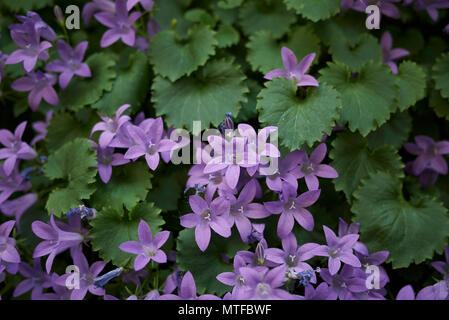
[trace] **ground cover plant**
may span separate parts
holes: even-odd
[[[60,300],[255,299],[322,300],[449,300],[449,182],[447,160],[449,152],[449,0],[432,0],[17,0],[0,2],[0,299]]]

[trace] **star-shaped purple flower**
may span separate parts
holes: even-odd
[[[327,147],[325,143],[320,143],[312,152],[309,158],[306,152],[303,150],[300,151],[300,164],[298,168],[294,171],[294,175],[298,178],[304,178],[307,186],[309,190],[315,190],[319,188],[319,182],[317,177],[328,178],[337,178],[338,176],[337,171],[328,165],[324,164],[321,164],[325,157],[327,152]]]
[[[54,60],[48,63],[45,70],[60,73],[61,73],[59,77],[59,84],[62,89],[65,89],[74,75],[82,77],[91,77],[91,72],[89,66],[85,63],[82,62],[88,45],[88,41],[81,42],[77,45],[75,49],[71,49],[73,48],[63,40],[59,40],[57,43],[57,49],[60,56],[62,60]]]
[[[115,116],[111,118],[104,116],[99,115],[103,121],[97,123],[93,128],[91,132],[91,136],[95,131],[103,131],[100,136],[99,140],[99,144],[101,148],[105,148],[111,143],[112,139],[116,136],[119,129],[126,123],[131,120],[129,116],[122,116],[123,112],[125,112],[132,105],[126,104],[120,107],[116,112]]]
[[[118,153],[114,153],[114,148],[110,147],[102,148],[97,144],[93,141],[89,140],[93,145],[93,150],[97,151],[97,164],[94,166],[98,168],[98,171],[101,179],[104,183],[108,183],[111,177],[112,173],[112,166],[118,166],[126,164],[130,162],[130,160],[125,159],[123,154]]]
[[[0,159],[6,159],[3,165],[3,170],[4,168],[6,174],[10,175],[14,169],[18,159],[29,160],[35,158],[37,155],[35,151],[26,143],[22,141],[22,137],[27,124],[26,121],[18,125],[15,130],[13,135],[9,130],[4,129],[0,130],[0,143],[5,147],[0,149]]]
[[[337,296],[335,293],[335,291],[331,290],[326,282],[322,282],[315,288],[311,285],[306,286],[305,288],[305,292],[304,297],[300,296],[299,300],[336,300]]]
[[[83,235],[79,233],[66,231],[62,230],[55,222],[53,213],[52,211],[49,224],[39,221],[34,221],[32,224],[32,230],[38,237],[45,240],[36,246],[33,254],[33,258],[43,257],[41,256],[49,255],[46,262],[46,270],[49,274],[55,257],[55,256],[64,251],[70,248],[77,247],[84,239]],[[68,225],[65,229],[69,229]]]
[[[19,191],[23,191],[27,190],[31,188],[30,182],[24,181],[24,178],[19,174],[17,164],[11,174],[7,175],[4,169],[4,164],[0,164],[0,191],[2,192],[0,195],[0,204],[4,203],[14,192]]]
[[[56,38],[56,34],[52,28],[42,20],[39,14],[35,12],[28,11],[26,16],[18,15],[15,17],[23,24],[14,24],[8,27],[14,32],[21,33],[28,33],[27,25],[30,24],[34,25],[34,27],[39,36],[47,40],[53,42]]]
[[[234,272],[223,272],[216,276],[217,280],[226,285],[233,287],[232,294],[234,296],[238,296],[240,291],[245,288],[246,284],[244,279],[240,272],[240,268],[248,266],[245,261],[241,256],[237,255],[234,258],[233,267],[234,265]]]
[[[214,295],[209,294],[205,294],[201,296],[197,297],[197,291],[195,282],[193,276],[189,270],[184,276],[178,289],[178,295],[170,294],[166,294],[159,297],[159,300],[222,300]]]
[[[85,256],[82,251],[82,247],[80,246],[71,251],[71,255],[73,260],[73,264],[78,268],[79,272],[79,287],[69,288],[70,292],[70,300],[83,300],[86,295],[88,291],[95,295],[102,296],[105,294],[105,290],[102,288],[94,286],[94,280],[100,273],[104,268],[106,264],[104,261],[99,261],[95,262],[90,266]],[[63,286],[67,286],[67,282],[72,283],[67,278],[73,275],[72,272],[61,276],[54,282],[58,285]]]
[[[37,194],[33,193],[28,194],[24,195],[13,200],[7,200],[0,204],[0,212],[9,217],[15,218],[17,230],[19,233],[21,232],[20,227],[20,220],[24,213],[37,202],[38,198]]]
[[[11,53],[8,57],[5,63],[8,64],[16,64],[22,62],[24,68],[26,72],[31,72],[34,68],[38,59],[46,61],[49,57],[48,51],[45,51],[53,45],[47,41],[40,42],[40,38],[39,34],[36,30],[34,24],[31,22],[25,22],[23,26],[26,32],[16,32],[16,28],[12,27],[11,32],[11,36],[14,42],[21,48]]]
[[[356,298],[354,294],[365,292],[367,290],[366,283],[366,274],[359,269],[350,267],[349,265],[344,265],[340,273],[331,274],[328,269],[325,268],[320,270],[320,275],[329,285],[329,291],[332,296],[337,297],[341,300],[355,300]]]
[[[53,283],[53,277],[42,270],[40,259],[34,259],[33,266],[23,262],[20,263],[19,270],[20,274],[26,279],[21,281],[16,287],[13,293],[13,297],[17,297],[31,290],[31,300],[40,300],[43,290],[44,289],[52,287]]]
[[[131,136],[135,143],[135,145],[130,147],[125,154],[125,159],[135,160],[145,155],[145,159],[150,169],[154,170],[158,167],[160,160],[159,152],[169,152],[176,148],[177,144],[169,139],[161,139],[164,133],[162,117],[154,119],[147,119],[138,126],[131,125],[127,128]]]
[[[328,227],[323,225],[323,229],[326,237],[327,245],[323,245],[319,248],[315,250],[315,255],[320,256],[325,256],[329,257],[328,262],[329,272],[331,275],[335,275],[341,267],[341,261],[351,266],[359,268],[361,267],[361,263],[359,259],[355,256],[353,252],[353,248],[359,238],[359,234],[348,234],[342,237],[337,237],[333,231]]]
[[[288,292],[279,288],[284,285],[286,271],[286,267],[280,266],[262,273],[261,270],[248,267],[243,267],[239,269],[241,274],[245,280],[245,287],[240,294],[242,300],[293,300],[295,297]]]
[[[356,0],[353,5],[352,8],[353,9],[360,12],[365,12],[366,7],[370,5],[375,5],[379,7],[380,9],[381,14],[382,14],[391,18],[397,19],[401,16],[399,10],[393,3],[401,2],[403,0]]]
[[[196,195],[191,195],[189,199],[190,206],[193,212],[182,216],[180,218],[181,225],[186,228],[195,228],[195,236],[196,242],[201,251],[205,251],[209,245],[211,234],[211,228],[217,233],[223,237],[228,238],[231,234],[231,229],[225,216],[229,214],[230,206],[230,202],[223,197],[219,197],[215,199],[210,203]]]
[[[134,264],[134,268],[137,272],[142,269],[152,260],[158,263],[167,263],[167,257],[165,253],[160,249],[168,239],[169,235],[169,231],[162,231],[158,233],[153,236],[150,228],[147,222],[142,219],[139,224],[138,231],[139,242],[135,241],[129,241],[122,243],[119,247],[122,251],[129,252],[127,253],[137,254]]]
[[[16,222],[11,220],[0,225],[0,262],[13,263],[15,264],[20,263],[20,257],[15,247],[16,243],[15,239],[9,236],[13,229]]]
[[[432,266],[439,272],[445,276],[449,275],[449,246],[447,246],[444,251],[446,261],[445,262],[441,261],[436,261],[431,263]]]
[[[281,69],[275,69],[267,73],[263,78],[270,80],[277,77],[282,77],[290,79],[294,81],[297,86],[319,86],[318,82],[313,76],[305,74],[310,67],[316,55],[314,52],[304,57],[299,64],[295,55],[290,49],[286,47],[282,47],[281,52],[283,62],[285,70]]]
[[[281,214],[277,228],[277,234],[282,239],[286,237],[292,230],[294,226],[295,220],[307,231],[312,231],[314,226],[314,220],[312,214],[307,210],[305,208],[310,206],[318,200],[321,190],[314,190],[306,192],[298,196],[295,188],[287,185],[280,195],[280,201],[266,202],[264,204],[265,208],[272,214]]]
[[[115,15],[109,12],[104,12],[98,13],[94,15],[97,20],[101,23],[111,29],[109,29],[104,33],[100,43],[101,47],[107,47],[114,43],[120,39],[128,46],[134,46],[135,40],[135,35],[136,31],[133,25],[136,20],[142,15],[140,12],[133,12],[128,17],[128,11],[126,7],[126,0],[116,0],[115,6]]]
[[[387,64],[391,69],[394,75],[398,73],[398,68],[395,60],[410,54],[407,50],[400,48],[392,48],[393,39],[390,33],[387,31],[383,33],[380,41],[383,57],[383,63]]]
[[[289,184],[293,187],[297,189],[298,185],[297,179],[299,179],[297,173],[297,169],[301,159],[302,159],[300,150],[295,150],[287,155],[285,158],[280,160],[278,165],[278,169],[275,174],[269,175],[266,176],[266,183],[269,189],[278,192],[282,191],[284,184]]]
[[[431,169],[436,172],[440,174],[448,174],[448,167],[446,161],[442,155],[449,154],[449,142],[445,141],[435,142],[432,138],[425,136],[416,136],[415,139],[416,144],[412,143],[404,143],[404,148],[410,153],[417,156],[413,163],[412,168],[414,175],[419,175],[426,169]]]
[[[296,238],[292,232],[288,236],[282,239],[282,244],[283,250],[276,248],[268,248],[266,251],[267,259],[268,259],[274,262],[278,265],[285,267],[290,276],[294,279],[297,274],[306,270],[314,270],[309,264],[305,262],[315,256],[314,250],[321,246],[315,243],[307,243],[299,247]],[[316,282],[316,278],[315,274],[313,274],[311,282],[314,283]]]
[[[256,185],[254,180],[251,180],[242,190],[237,200],[232,194],[227,196],[230,201],[230,212],[227,217],[228,223],[231,228],[235,224],[241,237],[242,241],[247,242],[252,230],[251,222],[248,218],[258,219],[267,218],[271,213],[267,211],[262,204],[256,203],[252,203],[256,194]]]
[[[56,76],[52,74],[44,73],[39,70],[35,72],[29,72],[26,77],[22,77],[14,81],[10,86],[15,90],[21,92],[26,92],[30,91],[28,98],[28,102],[32,110],[36,111],[42,99],[52,105],[59,105],[59,99],[57,94],[53,87],[56,83]]]

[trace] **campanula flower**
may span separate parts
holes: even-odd
[[[121,250],[129,253],[136,254],[137,256],[134,263],[134,268],[137,272],[142,269],[152,260],[158,263],[167,263],[167,257],[165,253],[160,249],[168,239],[169,235],[169,231],[162,231],[152,236],[152,233],[148,223],[141,219],[138,229],[138,233],[139,241],[129,241],[122,243],[119,247]]]
[[[294,81],[297,86],[319,86],[318,82],[313,76],[306,74],[316,55],[314,52],[304,57],[299,64],[295,55],[290,49],[286,47],[282,47],[281,52],[283,62],[285,70],[281,69],[275,69],[267,73],[263,78],[270,80],[277,77],[282,77],[290,79]]]
[[[383,57],[383,63],[387,64],[391,69],[394,75],[398,73],[398,68],[395,60],[410,54],[407,50],[400,48],[392,48],[393,39],[390,33],[387,31],[383,33],[380,41]]]
[[[32,123],[32,127],[38,134],[32,140],[30,145],[34,145],[38,142],[45,139],[47,134],[47,128],[50,124],[50,122],[53,117],[53,110],[49,110],[51,111],[48,111],[45,118],[45,122],[43,121],[39,121]]]
[[[17,164],[10,175],[7,175],[4,169],[4,164],[0,164],[0,189],[1,193],[0,196],[0,204],[4,203],[14,192],[27,190],[31,188],[30,182],[24,180],[22,176],[18,172]]]
[[[14,24],[9,27],[12,32],[21,33],[27,33],[30,31],[26,28],[29,24],[33,25],[36,32],[39,36],[51,42],[56,39],[56,34],[52,28],[42,20],[39,14],[35,12],[28,11],[26,16],[18,15],[15,17],[23,24]]]
[[[159,300],[222,300],[214,295],[209,294],[205,294],[197,297],[197,291],[195,282],[193,276],[189,270],[184,276],[178,289],[178,295],[170,294],[165,294],[159,297]]]
[[[34,259],[34,260],[34,261],[32,266],[24,262],[20,262],[19,270],[20,274],[26,278],[18,284],[15,289],[13,293],[13,297],[18,297],[31,290],[31,300],[40,300],[43,290],[44,289],[52,287],[53,283],[52,280],[52,276],[43,271],[42,268],[40,258]]]
[[[127,3],[127,9],[128,11],[132,9],[137,3],[140,3],[145,10],[147,11],[151,11],[153,7],[154,3],[154,1],[152,0],[128,0]]]
[[[0,225],[0,262],[12,263],[17,264],[21,262],[20,257],[15,247],[16,243],[15,239],[9,236],[13,229],[16,222],[11,220]]]
[[[32,110],[36,111],[39,105],[43,99],[50,104],[55,106],[59,104],[59,99],[57,94],[53,87],[56,83],[57,79],[53,74],[44,73],[39,70],[35,72],[29,72],[26,77],[22,77],[14,81],[10,86],[15,90],[21,92],[30,92],[28,96],[28,102]]]
[[[426,169],[430,169],[440,174],[448,174],[448,168],[446,160],[444,159],[442,155],[449,154],[449,141],[445,141],[435,142],[432,138],[425,136],[415,136],[415,143],[404,143],[404,148],[410,153],[417,156],[413,163],[412,169],[414,175],[419,175]]]
[[[85,63],[82,62],[88,45],[88,41],[84,41],[79,43],[74,50],[69,44],[68,44],[63,40],[58,40],[57,44],[57,48],[59,55],[62,60],[54,60],[48,63],[45,70],[60,73],[59,80],[59,85],[63,90],[67,87],[70,81],[73,77],[75,75],[82,77],[91,77],[91,72],[89,66]]]
[[[126,123],[130,121],[130,117],[126,115],[122,116],[122,115],[127,109],[131,107],[128,103],[120,107],[116,112],[114,117],[110,118],[111,117],[101,116],[100,117],[103,121],[97,123],[93,128],[91,132],[91,136],[95,131],[102,131],[99,140],[99,144],[101,148],[106,148],[117,134],[118,130]]]
[[[112,166],[118,166],[126,164],[130,162],[130,160],[124,158],[124,155],[120,153],[114,153],[115,148],[111,147],[107,147],[103,148],[99,145],[94,142],[90,140],[91,143],[93,143],[93,150],[97,150],[97,164],[94,166],[98,168],[99,175],[103,183],[108,183],[111,177],[112,173]]]
[[[366,7],[370,5],[375,5],[379,7],[381,14],[391,18],[397,19],[401,16],[399,10],[393,3],[401,2],[401,0],[358,0],[353,3],[352,9],[353,9],[360,12],[365,12]]]
[[[17,231],[20,233],[21,232],[20,223],[21,218],[26,211],[30,208],[37,202],[38,198],[37,194],[33,193],[30,193],[19,197],[12,200],[7,200],[0,204],[0,210],[4,215],[15,219]]]
[[[94,0],[89,2],[83,7],[82,14],[82,16],[84,24],[88,25],[90,21],[95,12],[108,12],[112,14],[116,13],[115,12],[116,7],[114,2],[109,0]]]
[[[6,159],[3,165],[3,168],[6,174],[6,175],[10,175],[14,169],[17,161],[21,159],[26,160],[34,159],[37,155],[35,151],[26,143],[22,141],[22,137],[27,124],[26,121],[18,125],[15,130],[14,134],[8,130],[4,129],[0,130],[0,143],[5,147],[0,149],[0,159]]]
[[[126,7],[126,0],[116,0],[115,5],[115,15],[110,12],[101,12],[94,15],[97,20],[104,25],[110,29],[104,33],[100,43],[101,47],[107,47],[111,45],[120,39],[127,45],[132,47],[135,43],[135,35],[136,31],[133,25],[136,20],[143,14],[139,12],[133,12],[128,17],[128,11]]]

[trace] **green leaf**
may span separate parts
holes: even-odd
[[[154,202],[156,205],[164,211],[170,211],[179,210],[177,203],[180,198],[183,194],[183,190],[179,181],[178,180],[180,172],[175,172],[170,175],[166,174],[162,176],[159,180],[159,184],[152,191],[148,196],[148,201]]]
[[[216,38],[218,42],[217,47],[220,48],[226,48],[236,44],[239,42],[240,38],[238,31],[233,27],[231,25],[225,24],[221,24],[218,29],[216,34]]]
[[[366,34],[366,29],[364,24],[360,22],[360,16],[358,13],[349,11],[343,15],[335,17],[329,20],[323,21],[313,24],[315,32],[324,43],[329,46],[338,46],[338,43],[344,42],[352,46],[356,45],[362,36]]]
[[[218,3],[218,7],[224,9],[230,9],[238,7],[243,3],[243,0],[220,0]]]
[[[411,61],[405,61],[400,64],[398,73],[396,76],[396,83],[398,87],[398,93],[397,102],[399,110],[403,111],[409,107],[414,105],[418,101],[424,98],[426,93],[426,74],[423,68],[415,63]]]
[[[407,111],[399,112],[392,115],[390,120],[385,123],[380,127],[376,130],[372,132],[366,137],[370,148],[374,148],[379,147],[385,145],[390,145],[397,149],[401,147],[403,143],[407,141],[409,136],[412,129],[412,118]]]
[[[88,199],[95,190],[91,183],[95,182],[95,177],[98,169],[92,167],[97,163],[95,154],[91,150],[92,144],[84,139],[79,138],[67,143],[62,147],[48,157],[48,160],[43,169],[46,176],[53,180],[60,181],[64,181],[64,186],[54,188],[47,201],[46,208],[49,212],[54,210],[54,214],[58,216],[81,204],[83,199]]]
[[[190,0],[172,0],[168,1],[160,1],[153,7],[152,14],[154,11],[154,18],[159,24],[162,30],[173,30],[173,21],[176,21],[174,31],[180,35],[184,36],[191,25],[191,23],[184,19],[184,13],[185,9],[189,6],[192,1]]]
[[[449,98],[449,53],[444,53],[437,59],[435,64],[432,69],[433,74],[432,77],[435,82],[435,88],[441,91],[441,96],[445,98]]]
[[[247,44],[248,52],[247,59],[254,71],[259,71],[265,74],[274,69],[284,68],[281,53],[281,48],[285,46],[292,50],[295,54],[299,62],[303,58],[310,53],[315,52],[316,56],[313,62],[314,64],[319,61],[320,51],[321,51],[319,38],[315,35],[311,26],[301,26],[294,28],[287,41],[281,43],[268,31],[260,31],[250,36],[250,40]]]
[[[218,43],[215,37],[215,31],[211,30],[209,26],[201,25],[196,25],[189,29],[186,38],[182,38],[173,31],[168,30],[157,33],[151,41],[150,57],[156,73],[164,77],[168,77],[171,81],[175,81],[185,75],[189,75],[207,62],[210,56],[215,55],[215,47]]]
[[[369,34],[363,34],[354,44],[344,41],[333,41],[329,49],[333,57],[334,61],[338,61],[345,64],[354,72],[360,71],[363,65],[369,62],[369,61],[382,62],[382,55],[381,48],[376,38]]]
[[[103,208],[109,207],[116,210],[120,210],[124,207],[129,210],[131,210],[136,206],[138,202],[144,200],[152,186],[151,180],[152,176],[147,165],[141,162],[137,162],[127,164],[124,166],[113,167],[113,173],[110,181],[106,185],[100,180],[97,181],[97,190],[92,196],[90,202],[92,206],[99,210]]]
[[[430,94],[429,101],[429,106],[434,109],[435,112],[438,117],[444,118],[449,121],[449,100],[442,97],[441,96],[440,92],[436,90],[432,90]]]
[[[383,172],[378,172],[362,182],[361,186],[354,194],[356,199],[351,209],[355,214],[354,220],[361,223],[361,239],[368,247],[371,252],[387,250],[391,253],[387,262],[392,262],[393,268],[407,267],[413,263],[419,264],[427,259],[431,259],[435,252],[441,253],[447,243],[447,236],[449,232],[449,219],[446,208],[436,199],[427,195],[411,194],[409,199],[405,199],[402,193],[402,183],[400,179]]]
[[[74,140],[76,138],[88,137],[93,126],[98,120],[97,116],[93,117],[86,122],[77,121],[71,114],[67,113],[55,113],[49,125],[47,135],[45,140],[47,149],[51,152],[53,152],[62,147],[65,143],[65,142]]]
[[[302,16],[315,22],[319,20],[327,19],[336,14],[340,11],[340,1],[334,0],[284,0],[285,5],[286,3],[287,8],[296,10],[297,13],[302,15]]]
[[[97,217],[90,221],[92,228],[89,235],[92,239],[92,244],[93,250],[98,251],[101,258],[106,262],[112,261],[115,266],[124,266],[137,256],[126,252],[119,249],[120,244],[129,241],[139,241],[138,234],[138,226],[141,220],[146,221],[149,225],[153,235],[161,231],[161,226],[165,223],[160,214],[161,210],[152,203],[143,202],[136,206],[132,212],[124,215],[123,210],[115,210],[110,208],[106,208],[97,213]]]
[[[152,101],[155,105],[157,115],[166,115],[165,119],[168,125],[172,125],[178,128],[185,127],[192,131],[193,121],[201,120],[202,129],[210,125],[218,126],[222,121],[226,112],[231,112],[236,116],[240,108],[240,103],[246,101],[245,95],[249,90],[244,84],[245,76],[236,65],[232,64],[232,60],[221,59],[208,62],[206,66],[197,71],[192,77],[185,77],[173,83],[161,77],[156,77],[152,86]]]
[[[242,107],[240,110],[237,118],[237,122],[243,122],[251,120],[249,119],[257,118],[258,114],[256,107],[257,105],[257,97],[263,87],[256,81],[252,79],[246,79],[246,83],[249,89],[248,100],[246,103],[242,103]]]
[[[214,27],[216,23],[216,19],[210,15],[207,11],[203,9],[196,8],[187,11],[184,16],[187,21],[194,23],[200,23],[211,26],[212,28]]]
[[[386,122],[395,108],[394,101],[396,95],[395,80],[394,76],[387,66],[375,63],[370,63],[362,67],[359,73],[353,76],[349,67],[341,63],[328,63],[328,67],[320,70],[321,76],[319,81],[333,86],[340,92],[343,108],[341,111],[341,120],[342,124],[348,122],[351,131],[358,131],[364,136]]]
[[[258,31],[264,30],[269,31],[277,38],[281,37],[285,33],[289,30],[291,24],[292,24],[296,21],[296,17],[293,11],[287,10],[282,1],[276,0],[247,0],[240,9],[239,18],[239,23],[243,32],[247,35],[253,34]]]
[[[378,171],[390,172],[395,175],[399,176],[403,176],[403,165],[396,149],[389,145],[382,146],[374,149],[370,149],[366,140],[356,133],[340,133],[332,143],[333,148],[330,152],[330,158],[334,160],[330,165],[338,172],[339,177],[333,180],[336,190],[344,192],[350,203],[353,193],[360,184],[362,179],[366,177],[371,173]]]
[[[323,134],[330,134],[335,123],[338,118],[341,105],[338,92],[329,86],[325,85],[321,85],[318,87],[308,87],[305,98],[301,98],[297,96],[297,86],[292,80],[283,78],[276,78],[265,83],[266,88],[262,89],[258,97],[257,109],[259,110],[259,121],[266,125],[271,125],[279,127],[279,135],[282,144],[292,150],[299,148],[306,143],[311,147],[316,141],[321,141]]]
[[[101,114],[111,116],[115,113],[118,107],[124,104],[131,104],[135,111],[145,99],[147,94],[150,83],[150,67],[146,55],[141,52],[134,52],[136,53],[129,55],[130,65],[124,68],[118,68],[117,77],[110,92],[105,93],[101,99],[92,106],[94,108],[99,110]]]
[[[221,254],[225,254],[232,259],[238,251],[247,250],[249,246],[241,241],[238,233],[234,232],[230,238],[224,238],[213,233],[210,244],[205,252],[201,252],[195,241],[195,234],[194,229],[185,229],[179,233],[177,244],[177,263],[180,270],[185,271],[190,271],[195,279],[198,293],[206,292],[210,294],[216,294],[221,296],[233,289],[223,284],[216,279],[217,275],[223,272],[233,272],[233,267],[231,263],[225,263]]]
[[[84,106],[92,104],[98,101],[102,96],[104,91],[111,91],[116,74],[114,69],[115,61],[105,53],[96,53],[88,57],[86,62],[89,66],[92,74],[92,78],[75,77],[73,78],[67,88],[63,90],[59,96],[60,100],[60,104],[64,107],[74,111],[78,110]]]
[[[2,1],[2,7],[3,5],[7,8],[15,13],[22,13],[19,11],[27,12],[25,11],[36,10],[41,9],[45,7],[50,6],[54,3],[54,0],[16,0],[12,1]]]

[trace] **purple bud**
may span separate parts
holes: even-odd
[[[57,5],[55,5],[54,8],[54,13],[59,23],[60,22],[62,25],[64,22],[64,18],[61,7]]]

